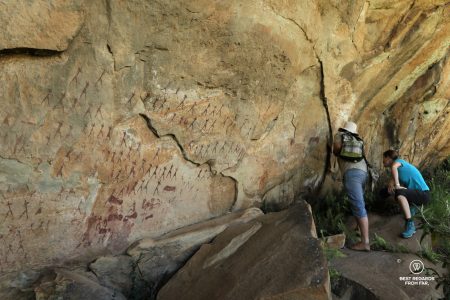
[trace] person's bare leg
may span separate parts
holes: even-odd
[[[356,217],[361,236],[361,241],[365,243],[366,244],[368,244],[370,240],[369,239],[369,229],[368,216],[360,218]]]
[[[400,204],[401,207],[404,215],[406,220],[411,218],[411,214],[409,204],[406,197],[401,195],[397,196],[397,199]]]
[[[355,217],[356,220],[361,234],[361,242],[354,244],[351,248],[351,249],[361,251],[370,251],[369,229],[368,218],[368,217],[366,216],[361,218],[359,217]]]

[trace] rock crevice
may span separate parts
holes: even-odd
[[[8,49],[4,49],[0,50],[0,58],[4,56],[18,56],[23,55],[27,56],[40,57],[45,56],[43,57],[50,56],[58,56],[64,52],[64,51],[53,50],[49,49],[48,49],[26,48],[12,48]]]

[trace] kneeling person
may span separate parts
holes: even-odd
[[[383,153],[383,165],[391,169],[392,178],[388,187],[389,193],[394,194],[400,205],[406,221],[405,230],[401,235],[404,238],[410,238],[416,231],[414,223],[412,219],[416,206],[424,205],[430,202],[430,190],[419,170],[414,166],[406,161],[399,158],[398,153],[394,150],[388,150]]]

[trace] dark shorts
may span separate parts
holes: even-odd
[[[396,189],[395,192],[395,197],[402,196],[406,198],[409,203],[412,203],[418,205],[425,205],[429,203],[430,201],[430,192],[428,191],[423,191],[411,189]]]

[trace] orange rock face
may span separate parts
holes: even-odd
[[[326,171],[330,130],[335,130],[348,119],[357,121],[362,135],[368,142],[369,157],[380,166],[379,156],[386,147],[398,147],[407,158],[419,166],[432,165],[450,154],[449,142],[449,6],[443,1],[353,1],[349,4],[319,1],[137,1],[56,1],[51,5],[41,0],[26,5],[10,1],[0,3],[0,102],[3,108],[0,113],[0,273],[89,259],[101,253],[120,253],[131,243],[144,237],[154,238],[170,231],[236,210],[253,206],[284,207],[301,195],[315,191],[321,184]]]

